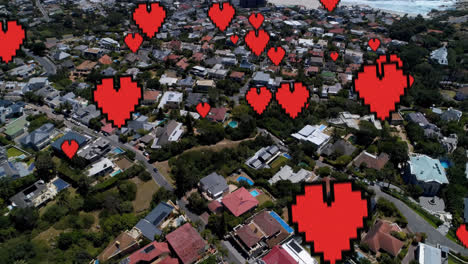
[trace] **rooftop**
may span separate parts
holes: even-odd
[[[242,187],[237,190],[227,195],[223,198],[222,202],[227,209],[236,216],[239,216],[250,210],[258,205],[258,200],[254,197],[243,187]]]
[[[165,236],[168,242],[182,262],[184,264],[189,264],[194,263],[198,259],[200,255],[204,250],[206,243],[202,238],[198,232],[194,229],[190,223],[187,223],[170,233]]]
[[[429,182],[433,181],[437,182],[441,184],[447,184],[449,183],[444,169],[439,160],[431,158],[425,155],[416,154],[416,155],[410,157],[409,166],[410,164],[410,170],[411,174],[415,175],[418,181]]]

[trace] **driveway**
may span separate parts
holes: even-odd
[[[438,231],[431,225],[415,212],[400,200],[392,196],[381,191],[378,186],[372,186],[371,188],[376,192],[376,198],[382,197],[390,201],[395,204],[395,205],[406,218],[408,222],[408,228],[413,232],[422,232],[427,234],[427,238],[426,240],[429,244],[436,245],[440,244],[441,245],[448,247],[454,251],[462,254],[468,257],[468,249],[467,249],[451,240],[443,235]]]
[[[228,241],[222,240],[221,243],[222,246],[226,249],[228,253],[227,258],[229,262],[229,263],[242,264],[246,263],[246,261],[240,254]]]

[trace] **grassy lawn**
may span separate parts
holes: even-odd
[[[142,181],[137,176],[129,180],[133,182],[137,185],[137,192],[135,200],[132,203],[134,208],[134,212],[137,213],[141,212],[149,208],[152,198],[153,194],[157,191],[158,187],[154,180],[152,179],[146,182]]]
[[[58,230],[53,227],[51,227],[46,230],[40,233],[35,237],[34,236],[33,241],[37,241],[41,240],[47,242],[50,246],[51,242],[54,242],[54,239],[60,235],[60,233],[65,232],[62,230]]]
[[[9,158],[12,157],[16,157],[21,155],[24,154],[23,152],[14,147],[11,147],[7,149],[7,155]]]
[[[282,166],[287,163],[288,159],[285,157],[281,155],[277,157],[270,165],[270,167],[274,169],[279,167]]]
[[[264,193],[263,193],[259,194],[259,195],[255,197],[258,200],[259,204],[260,205],[261,205],[266,202],[269,201],[271,201],[271,198],[267,195]]]

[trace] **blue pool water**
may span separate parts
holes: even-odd
[[[114,149],[113,152],[113,153],[117,154],[121,154],[125,152],[125,151],[120,148],[119,149],[118,147]]]
[[[238,122],[236,121],[231,121],[227,124],[232,128],[236,128],[238,126]]]
[[[249,192],[251,193],[249,194],[253,194],[251,195],[255,197],[258,196],[260,194],[257,190],[253,190]]]
[[[113,177],[118,174],[122,172],[122,171],[120,168],[119,170],[114,172],[109,175],[112,177]]]
[[[284,153],[283,156],[288,159],[291,159],[291,156],[288,154]]]
[[[237,179],[238,182],[242,181],[246,181],[249,185],[253,185],[254,183],[249,179],[242,176],[239,176]]]
[[[328,126],[325,125],[320,125],[319,130],[322,131]]]
[[[52,183],[56,186],[56,187],[59,192],[64,189],[68,188],[70,185],[66,182],[60,178],[59,178]]]
[[[443,168],[444,167],[446,169],[452,166],[451,165],[451,164],[449,160],[440,160],[440,162]]]
[[[291,234],[294,233],[294,229],[289,226],[282,218],[273,211],[271,211],[270,214],[277,222],[281,224],[281,225],[287,232]]]

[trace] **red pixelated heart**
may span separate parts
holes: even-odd
[[[239,36],[237,35],[232,35],[230,38],[231,41],[234,45],[237,44],[238,40],[239,40]]]
[[[368,41],[368,43],[369,47],[374,51],[376,51],[379,47],[381,43],[379,39],[375,38],[373,38]]]
[[[116,89],[114,86],[114,82],[113,78],[108,78],[102,79],[102,84],[97,85],[93,93],[94,99],[97,105],[106,116],[108,121],[112,122],[114,126],[121,128],[131,117],[131,114],[139,103],[142,97],[142,89],[138,87],[137,83],[132,81],[131,77],[120,77],[120,86]]]
[[[466,230],[466,226],[467,225],[463,224],[461,225],[460,225],[456,232],[456,234],[458,238],[467,249],[468,247],[468,231]]]
[[[154,37],[155,33],[157,33],[162,25],[166,18],[166,10],[158,3],[151,3],[149,6],[150,10],[148,10],[148,5],[145,3],[140,3],[136,8],[133,13],[133,19],[140,29],[150,38]]]
[[[221,8],[220,3],[213,3],[211,7],[209,8],[208,12],[208,16],[211,20],[221,31],[225,31],[227,27],[228,27],[235,15],[235,10],[233,6],[228,2],[221,2],[222,6]]]
[[[206,117],[209,112],[211,108],[211,107],[208,103],[204,103],[200,102],[196,107],[197,112],[204,118],[205,117]]]
[[[291,205],[292,222],[297,224],[297,231],[305,234],[305,241],[313,244],[312,251],[317,254],[322,254],[323,260],[328,261],[332,264],[334,264],[343,258],[342,254],[353,249],[351,243],[352,240],[358,239],[358,231],[364,227],[364,220],[369,216],[367,199],[363,199],[361,191],[352,189],[352,184],[349,182],[342,182],[338,183],[330,183],[330,197],[324,202],[324,197],[325,187],[323,183],[319,184],[305,185],[304,194],[296,195],[295,204]]]
[[[258,34],[254,30],[250,30],[245,37],[245,42],[250,49],[255,55],[259,56],[263,52],[267,45],[269,41],[270,37],[264,30],[260,30],[259,29]]]
[[[277,91],[275,95],[277,101],[289,116],[295,119],[298,115],[306,105],[310,97],[310,93],[308,89],[300,82],[296,82],[293,87],[295,88],[291,91],[289,83],[283,83]]]
[[[136,53],[138,50],[143,41],[143,40],[142,36],[138,33],[133,33],[135,34],[128,33],[130,34],[127,34],[124,40],[126,44],[133,53]]]
[[[330,12],[332,12],[336,7],[340,0],[319,0],[321,4],[322,4],[324,8],[328,10]]]
[[[277,66],[280,64],[285,55],[285,51],[284,48],[280,47],[271,47],[267,53],[268,56],[271,61]]]
[[[405,89],[410,88],[414,81],[412,76],[404,74],[402,69],[397,64],[403,65],[401,61],[396,55],[384,62],[381,56],[377,61],[377,64],[373,65],[365,65],[362,70],[357,76],[354,81],[355,90],[359,93],[359,97],[363,99],[365,104],[369,105],[371,112],[375,112],[377,117],[382,120],[384,120],[390,116],[390,112],[394,111],[397,103],[399,103],[401,96],[405,94]]]
[[[22,26],[15,21],[7,21],[7,23],[5,26],[1,21],[0,24],[0,57],[5,63],[9,63],[13,58],[23,43],[25,38],[25,31]]]
[[[336,61],[339,55],[336,51],[334,51],[330,53],[330,56],[333,61]]]
[[[246,94],[246,99],[248,103],[259,115],[262,114],[270,102],[272,97],[272,93],[265,87],[261,87],[257,92],[257,88],[253,87],[249,89],[249,90]]]
[[[72,159],[76,153],[79,147],[77,141],[73,140],[66,140],[62,143],[61,148],[62,150],[69,159]]]
[[[260,13],[253,13],[249,16],[249,20],[250,24],[256,29],[259,29],[262,24],[263,24],[264,20],[264,16]]]

